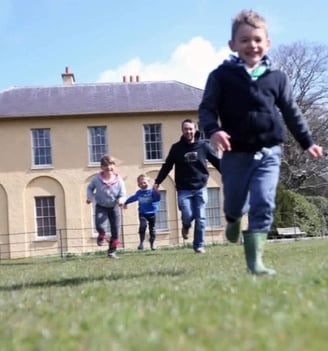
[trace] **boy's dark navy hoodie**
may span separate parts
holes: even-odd
[[[230,142],[233,151],[250,152],[257,151],[264,147],[270,147],[284,142],[284,122],[303,149],[308,149],[313,143],[307,124],[299,108],[294,100],[287,75],[279,70],[268,68],[265,73],[256,80],[253,80],[242,65],[235,62],[236,60],[226,60],[223,64],[209,74],[202,101],[199,107],[199,116],[200,126],[208,137],[217,131],[223,130],[231,136]],[[218,122],[218,115],[220,120],[220,126]]]

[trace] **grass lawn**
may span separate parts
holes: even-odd
[[[242,245],[223,245],[209,246],[205,255],[195,254],[191,248],[161,249],[156,251],[130,252],[120,252],[121,260],[112,260],[103,255],[96,254],[63,258],[55,257],[0,261],[0,350],[31,351],[45,350],[68,351],[96,350],[123,351],[143,350],[190,351],[214,350],[233,351],[255,350],[264,351],[321,351],[328,349],[328,240],[319,239],[286,243],[267,243],[264,261],[270,267],[274,267],[278,273],[275,277],[256,277],[246,274],[243,249]]]

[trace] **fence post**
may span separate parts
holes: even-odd
[[[296,231],[296,218],[295,209],[293,209],[293,223],[294,233],[295,241],[297,240]]]
[[[63,257],[63,248],[62,235],[62,231],[63,230],[59,229],[59,237],[60,253],[62,259]]]
[[[121,214],[121,236],[122,248],[125,249],[124,233],[124,229],[123,216],[123,211],[122,207],[120,208]]]

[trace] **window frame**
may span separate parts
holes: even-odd
[[[208,187],[207,192],[208,190],[208,200],[206,206],[206,228],[209,229],[218,229],[222,227],[222,217],[221,198],[222,194],[221,193],[221,188],[219,187]],[[214,194],[217,194],[217,197],[215,198]],[[217,213],[217,216],[213,215],[213,214]]]
[[[87,127],[88,149],[88,164],[94,166],[96,165],[99,166],[100,159],[104,154],[108,154],[108,127],[104,125],[100,126],[89,126]],[[104,134],[99,137],[100,138],[104,138],[104,143],[100,143],[98,144],[92,142],[98,137],[93,134],[96,134],[96,129],[102,130]],[[100,148],[100,150],[95,150],[93,149],[98,149],[96,148]],[[91,131],[95,131],[94,133],[91,133]]]
[[[53,163],[52,153],[51,130],[50,128],[32,128],[31,131],[32,165],[33,168],[47,168],[52,167]],[[42,163],[42,159],[45,159],[47,162]],[[42,131],[43,135],[40,135]]]
[[[163,233],[169,231],[168,215],[167,198],[167,191],[165,190],[160,190],[160,196],[159,209],[156,215],[156,232],[159,234],[163,232]],[[163,223],[163,227],[159,227],[159,223]]]
[[[57,226],[56,221],[57,223],[56,208],[56,201],[55,196],[34,196],[34,208],[35,214],[34,216],[35,220],[36,236],[38,240],[44,240],[53,239],[57,237]],[[38,205],[38,200],[48,200],[47,206],[44,206],[44,203]],[[40,234],[41,231],[45,232],[48,230],[50,234]],[[38,215],[38,211],[39,207],[41,209],[42,215]],[[47,216],[43,214],[46,212],[50,212]],[[49,206],[49,201],[52,200],[51,206]],[[50,222],[45,226],[45,222]]]
[[[163,143],[162,128],[162,124],[160,123],[151,123],[147,124],[143,124],[143,137],[144,157],[144,161],[149,163],[152,162],[162,162],[163,160]],[[148,127],[157,127],[159,128],[155,132],[151,131],[149,132],[145,129]],[[153,153],[157,153],[156,158],[148,158],[148,155],[150,155]],[[152,140],[152,138],[156,139],[157,136],[160,140],[148,141],[147,138]],[[155,149],[151,147],[153,146],[156,145]]]

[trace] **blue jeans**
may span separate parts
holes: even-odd
[[[224,195],[224,211],[227,218],[236,219],[248,212],[249,221],[248,228],[248,232],[268,232],[271,228],[274,217],[275,202],[276,190],[279,179],[281,150],[280,146],[275,146],[260,152],[255,153],[241,152],[224,152],[221,162],[221,167]]]
[[[177,190],[178,202],[179,209],[181,212],[181,216],[182,224],[184,228],[190,228],[192,221],[195,220],[194,233],[193,248],[196,249],[204,246],[205,240],[206,218],[206,204],[208,200],[207,188],[206,187],[196,190]]]

